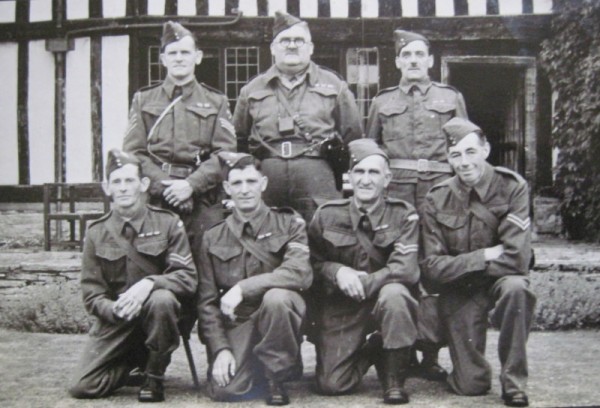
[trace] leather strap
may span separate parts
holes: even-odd
[[[390,159],[390,168],[395,169],[411,170],[416,171],[420,173],[424,172],[453,173],[451,166],[447,163],[422,159],[415,160],[403,159]]]
[[[266,251],[254,242],[247,237],[242,234],[242,237],[237,237],[235,233],[232,225],[233,221],[231,217],[226,219],[226,223],[232,234],[244,248],[259,260],[268,266],[272,269],[276,269],[282,262],[270,253]]]
[[[474,200],[470,196],[468,210],[476,217],[484,222],[488,227],[494,231],[498,228],[500,222],[498,218],[478,200]],[[453,180],[449,185],[454,194],[458,197],[460,197],[460,191]]]

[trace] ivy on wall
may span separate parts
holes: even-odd
[[[560,150],[555,171],[557,181],[556,185],[562,197],[562,211],[563,219],[568,235],[574,239],[585,239],[593,241],[600,241],[600,0],[554,0],[555,14],[550,37],[542,43],[541,59],[542,67],[546,71],[557,97],[555,104],[552,134],[553,145]]]

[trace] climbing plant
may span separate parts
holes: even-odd
[[[600,0],[554,0],[555,16],[553,20],[551,37],[542,42],[541,63],[548,76],[555,94],[555,99],[552,137],[553,145],[560,150],[555,170],[557,185],[562,197],[562,214],[566,229],[571,238],[600,241]]]

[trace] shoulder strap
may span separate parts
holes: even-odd
[[[382,265],[386,265],[387,261],[378,249],[373,245],[371,241],[366,234],[366,233],[359,228],[357,228],[356,233],[359,243],[364,250],[365,250],[371,259]]]
[[[120,248],[126,252],[128,257],[139,267],[143,270],[150,275],[157,275],[161,273],[157,265],[145,258],[141,256],[133,246],[122,236],[114,229],[114,226],[107,222],[106,226],[107,230],[111,236],[115,241]]]
[[[266,251],[254,242],[246,237],[237,237],[233,231],[230,222],[230,218],[226,219],[226,223],[232,234],[245,249],[262,262],[268,266],[272,269],[276,269],[281,263],[279,259],[278,259],[270,253]]]

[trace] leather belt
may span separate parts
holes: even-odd
[[[277,158],[290,159],[300,157],[323,157],[320,151],[320,144],[314,145],[309,145],[300,143],[296,144],[289,141],[277,143],[269,143],[270,149],[263,149],[264,156],[261,158]]]
[[[448,173],[452,173],[453,171],[450,165],[447,163],[435,161],[431,161],[423,159],[414,160],[404,159],[390,159],[390,168],[395,169],[412,170],[416,171],[420,173],[427,172]]]
[[[172,176],[178,178],[186,178],[195,170],[194,166],[180,164],[162,163],[161,167],[162,171],[168,175],[168,176]]]

